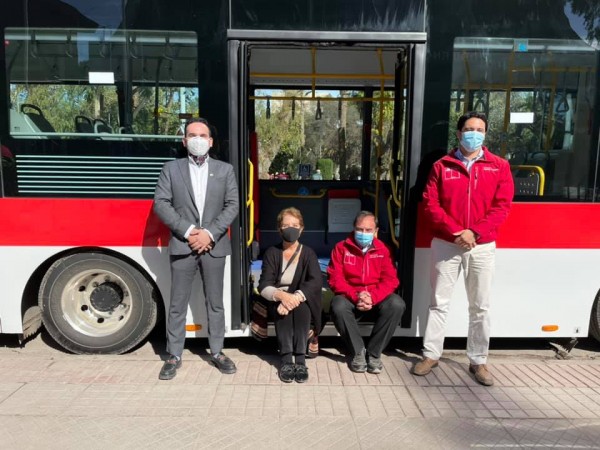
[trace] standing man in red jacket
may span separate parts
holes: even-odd
[[[491,153],[483,144],[488,125],[486,115],[476,112],[469,112],[458,119],[456,135],[461,145],[436,162],[432,167],[423,196],[426,213],[433,226],[434,237],[431,244],[431,273],[432,297],[424,339],[423,360],[415,365],[413,372],[417,375],[426,375],[437,365],[442,353],[447,316],[454,286],[463,269],[469,306],[469,324],[467,344],[467,353],[470,363],[469,369],[479,383],[488,386],[493,385],[493,378],[486,365],[489,347],[490,333],[489,304],[495,261],[495,241],[499,227],[506,219],[510,209],[514,191],[514,187],[509,165],[507,161]]]
[[[352,358],[349,365],[352,371],[379,374],[382,370],[381,354],[391,339],[406,308],[405,304],[401,297],[394,293],[399,284],[396,268],[392,262],[389,250],[376,236],[378,230],[376,217],[370,211],[360,211],[354,221],[354,231],[350,236],[336,245],[332,252],[329,266],[327,270],[329,284],[334,294],[331,305],[332,317],[336,328],[343,339]],[[368,316],[375,323],[366,349],[359,330],[358,321]]]

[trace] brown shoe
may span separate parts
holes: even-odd
[[[492,386],[494,383],[493,377],[488,369],[486,364],[476,365],[471,364],[469,367],[469,371],[473,374],[477,382],[485,386]]]
[[[430,358],[425,357],[424,359],[416,364],[413,369],[413,374],[420,376],[424,376],[430,373],[433,368],[438,366],[438,361]]]

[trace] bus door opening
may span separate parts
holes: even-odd
[[[402,199],[406,191],[408,130],[411,125],[411,95],[407,70],[412,48],[410,44],[383,45],[367,44],[326,44],[311,42],[245,42],[247,79],[239,89],[248,95],[239,102],[247,108],[239,137],[247,142],[239,147],[247,149],[247,154],[240,156],[240,161],[248,158],[253,169],[254,181],[252,196],[254,209],[252,218],[247,207],[244,220],[247,226],[253,225],[254,261],[251,249],[247,249],[247,299],[259,294],[256,289],[261,269],[261,259],[266,249],[281,242],[277,224],[277,215],[282,209],[293,206],[300,210],[304,219],[304,231],[300,241],[317,252],[324,276],[332,248],[352,232],[354,216],[363,209],[375,212],[379,222],[379,237],[392,248],[396,260],[400,258]],[[326,288],[323,293],[323,305],[327,313],[332,293]],[[251,189],[249,183],[244,183],[244,189]],[[248,198],[250,191],[240,196]]]

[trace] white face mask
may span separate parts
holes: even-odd
[[[187,140],[187,148],[190,154],[194,156],[203,156],[207,154],[210,148],[209,140],[202,137],[195,137]]]

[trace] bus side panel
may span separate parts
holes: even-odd
[[[0,301],[0,333],[18,334],[23,333],[21,305],[26,286],[34,271],[48,259],[66,249],[62,247],[33,247],[11,246],[0,246],[0,261],[3,261],[3,269],[0,273],[0,288],[2,293]],[[37,298],[30,301],[37,304]]]
[[[560,250],[498,249],[496,256],[496,273],[491,298],[492,337],[564,337],[587,336],[592,305],[599,287],[597,263],[600,259],[600,250]],[[415,257],[415,308],[413,318],[417,336],[424,336],[431,291],[429,275],[430,249],[418,248]],[[468,330],[468,303],[462,273],[456,286],[448,317],[446,337],[466,337]],[[542,325],[558,325],[559,329],[555,332],[542,332]],[[578,268],[569,272],[567,268]]]
[[[597,204],[555,203],[514,203],[507,222],[502,226],[497,243],[495,276],[491,303],[492,337],[564,337],[587,336],[592,305],[599,289],[598,266],[600,259],[600,209]],[[431,294],[430,279],[430,253],[429,244],[432,236],[421,205],[419,213],[417,244],[415,252],[414,279],[415,283],[413,324],[419,337],[424,334]],[[462,274],[456,286],[448,318],[447,336],[466,336],[468,324],[468,305]],[[542,325],[559,325],[558,331],[550,333],[542,331]]]

